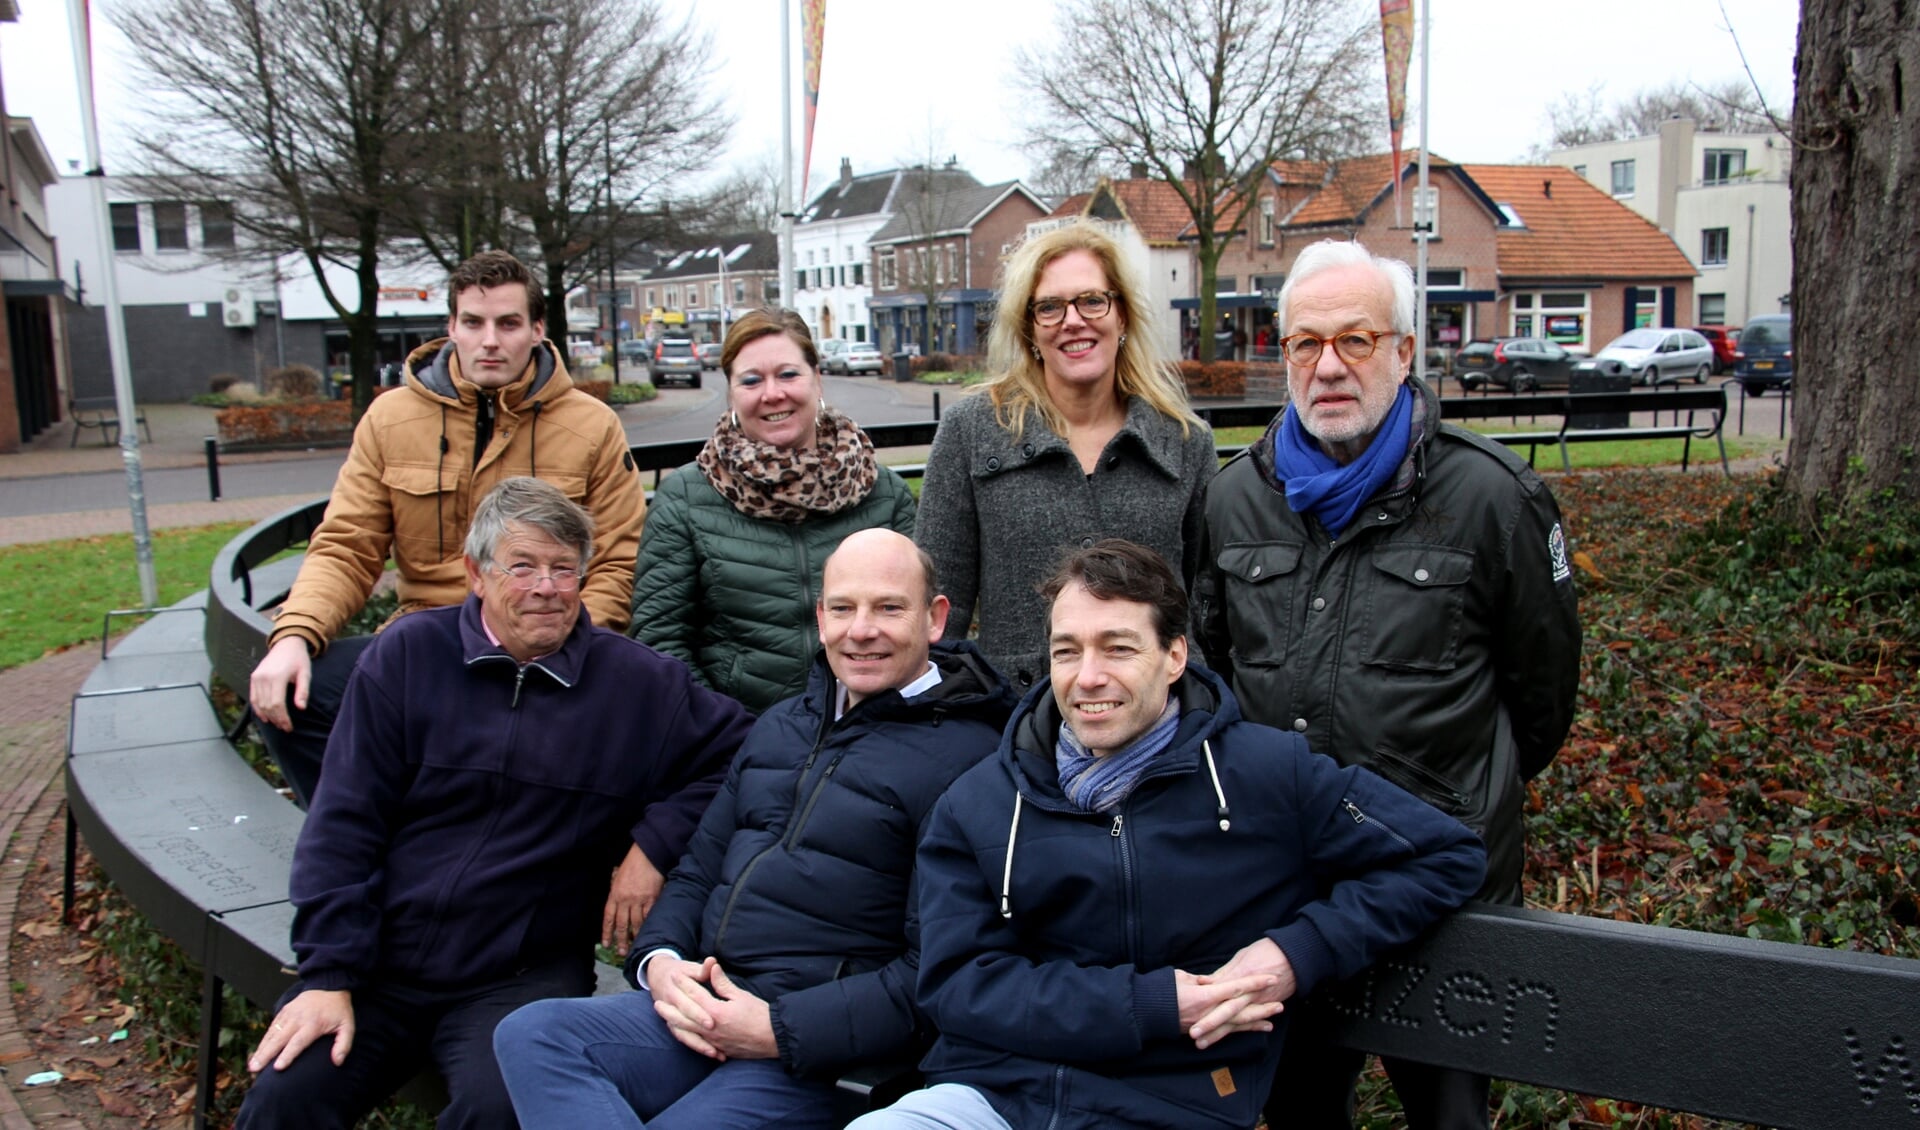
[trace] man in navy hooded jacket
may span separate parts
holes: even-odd
[[[354,672],[326,754],[329,767],[296,846],[292,869],[293,943],[301,974],[248,1065],[257,1074],[236,1126],[348,1127],[429,1062],[447,1081],[450,1100],[440,1127],[513,1127],[515,1119],[492,1053],[492,1030],[501,1017],[531,1000],[591,992],[593,941],[622,946],[639,927],[714,793],[752,719],[736,702],[696,686],[685,666],[611,630],[593,627],[578,590],[592,555],[592,519],[556,487],[523,476],[502,482],[476,508],[467,538],[465,566],[473,593],[463,605],[407,615],[375,639]]]
[[[849,1130],[1252,1126],[1259,1117],[1285,1034],[1285,1003],[1327,980],[1351,976],[1465,902],[1480,885],[1486,853],[1469,829],[1381,778],[1312,753],[1300,736],[1243,721],[1231,693],[1215,675],[1186,665],[1188,606],[1176,574],[1150,549],[1111,539],[1070,555],[1048,584],[1051,687],[1035,687],[1018,708],[995,757],[962,776],[936,808],[920,848],[921,1002],[940,1035],[922,1065],[931,1086],[853,1124]]]

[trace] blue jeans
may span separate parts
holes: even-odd
[[[681,1045],[654,1011],[652,995],[640,990],[609,997],[535,1002],[502,1020],[494,1032],[495,1053],[518,1119],[528,1128],[654,1130],[744,1130],[767,1126],[827,1130],[834,1125],[832,1082],[794,1078],[778,1060],[731,1060],[720,1064]]]

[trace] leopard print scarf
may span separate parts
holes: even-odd
[[[848,418],[822,405],[817,417],[815,445],[806,449],[784,449],[756,442],[745,435],[730,412],[722,416],[697,458],[698,466],[715,489],[743,515],[796,525],[818,515],[833,514],[864,501],[877,481],[878,467],[870,438]]]

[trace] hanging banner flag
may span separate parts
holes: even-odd
[[[1386,79],[1396,226],[1402,223],[1401,197],[1402,145],[1406,103],[1406,82],[1413,43],[1414,17],[1411,0],[1379,0]]]
[[[797,204],[807,200],[807,182],[811,164],[811,153],[819,94],[826,0],[802,0],[803,77],[804,93],[804,133],[801,190]]]

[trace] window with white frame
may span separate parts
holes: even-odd
[[[1746,150],[1742,149],[1707,149],[1704,154],[1702,182],[1707,185],[1725,184],[1745,175]]]
[[[201,231],[201,248],[208,250],[229,250],[235,247],[234,209],[230,202],[216,201],[205,201],[198,206]]]
[[[744,280],[736,278],[733,282],[733,302],[737,305],[746,303],[746,284]]]
[[[1590,349],[1591,301],[1588,292],[1521,292],[1513,295],[1510,313],[1510,332],[1512,336],[1545,338],[1569,348]]]
[[[1275,203],[1272,196],[1261,197],[1258,236],[1258,241],[1261,246],[1270,247],[1274,245],[1275,229]]]
[[[709,288],[710,298],[710,305],[716,308],[720,307],[723,302],[721,284],[716,281],[710,284]]]
[[[1713,325],[1725,324],[1726,318],[1726,297],[1724,293],[1702,294],[1698,295],[1699,313],[1699,321],[1704,324]]]
[[[1728,263],[1729,245],[1729,228],[1701,229],[1701,266],[1724,266]]]
[[[647,288],[645,291],[645,306],[650,309],[657,305],[657,291],[653,288]]]
[[[1611,162],[1611,194],[1616,197],[1629,197],[1635,195],[1635,161],[1630,159]]]
[[[895,250],[891,248],[881,248],[877,254],[877,263],[878,285],[884,289],[891,289],[897,286]]]
[[[114,203],[109,205],[113,247],[116,252],[140,252],[141,240],[138,205],[133,203]]]
[[[188,250],[188,226],[186,203],[179,201],[158,201],[152,205],[154,220],[155,246],[157,250]]]

